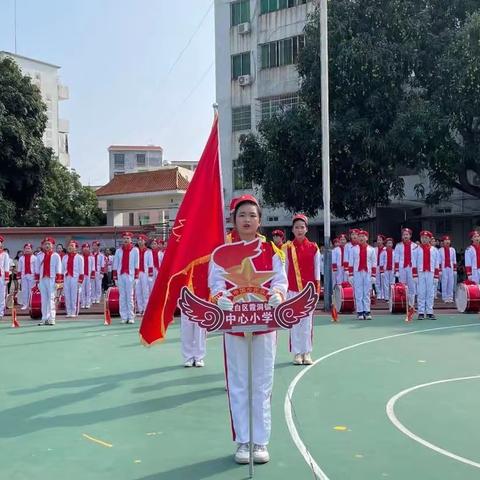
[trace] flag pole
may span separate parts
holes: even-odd
[[[254,476],[253,445],[253,332],[246,332],[245,335],[248,345],[248,391],[249,413],[249,477],[251,480]]]

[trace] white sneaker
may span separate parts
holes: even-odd
[[[189,360],[184,363],[184,367],[188,368],[193,367],[194,363],[194,361],[193,360]]]
[[[306,365],[312,365],[313,363],[313,359],[312,361],[311,354],[309,353],[307,353],[303,355],[303,364]]]
[[[26,306],[22,306],[21,309],[23,311],[27,310],[28,309],[28,305],[24,305]]]
[[[46,322],[45,321],[46,325],[50,325],[51,326],[55,325],[55,320],[51,320],[53,319],[49,320]]]
[[[249,444],[247,443],[242,443],[244,444],[239,444],[236,452],[234,458],[236,463],[239,464],[248,464],[250,460]]]
[[[294,356],[293,364],[296,365],[303,365],[303,359],[301,354],[298,354]]]
[[[43,320],[41,321],[36,325],[41,326],[47,325],[47,321],[43,321]]]
[[[195,360],[195,365],[196,367],[200,367],[200,368],[205,366],[205,364],[204,360]]]
[[[266,446],[260,445],[255,444],[254,447],[253,458],[254,456],[254,462],[258,464],[263,464],[269,462],[270,458],[269,453]]]
[[[125,322],[128,324],[134,324],[135,322],[135,320],[134,319],[130,319]]]
[[[124,319],[123,320],[122,318],[121,323],[124,324],[128,323],[128,320]]]

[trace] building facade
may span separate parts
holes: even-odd
[[[45,146],[52,148],[60,163],[66,167],[70,167],[70,160],[68,143],[69,125],[69,121],[59,117],[59,106],[60,102],[69,98],[69,88],[60,83],[58,72],[60,67],[52,64],[4,51],[0,51],[0,58],[10,57],[16,62],[24,74],[30,76],[33,84],[37,86],[41,93],[43,100],[47,107],[47,123],[43,138]]]
[[[216,69],[217,101],[219,107],[220,131],[220,142],[225,203],[229,204],[232,197],[252,192],[252,185],[247,183],[244,178],[242,165],[238,162],[240,137],[250,132],[255,132],[260,121],[271,116],[281,109],[293,108],[298,102],[299,79],[296,67],[299,51],[303,48],[305,39],[303,31],[309,14],[314,8],[313,2],[304,0],[237,0],[233,1],[215,0]],[[263,222],[267,227],[286,225],[290,224],[291,214],[283,209],[274,209],[266,207],[264,211]]]
[[[164,165],[163,160],[163,151],[162,147],[153,145],[144,146],[112,145],[108,147],[109,157],[109,174],[111,179],[116,175],[152,171],[160,168]]]

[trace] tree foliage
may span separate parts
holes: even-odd
[[[391,197],[403,197],[404,187],[400,173],[406,168],[426,173],[430,182],[424,189],[428,202],[436,202],[449,196],[453,187],[480,197],[480,189],[472,184],[472,173],[479,175],[480,91],[479,18],[480,6],[476,0],[337,0],[329,3],[330,138],[331,146],[332,212],[339,217],[358,219],[367,215],[372,207],[388,204]],[[246,177],[261,187],[267,203],[314,214],[322,206],[321,195],[322,174],[321,170],[319,24],[318,12],[314,13],[305,28],[306,46],[301,54],[298,66],[301,82],[300,97],[302,108],[282,112],[260,124],[258,135],[249,134],[242,140],[240,160],[244,163]]]

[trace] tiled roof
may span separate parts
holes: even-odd
[[[166,168],[145,172],[116,175],[109,183],[95,191],[96,197],[136,193],[143,193],[169,191],[179,190],[186,191],[189,185],[189,180],[181,174],[178,166],[171,168]]]

